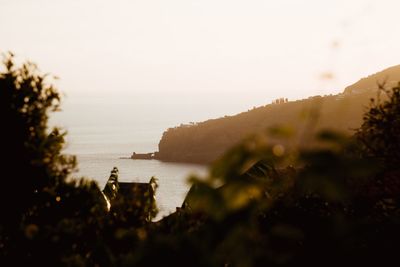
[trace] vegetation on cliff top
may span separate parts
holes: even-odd
[[[260,133],[271,127],[278,125],[287,125],[300,133],[306,130],[310,135],[310,125],[315,132],[322,129],[330,129],[344,132],[350,135],[354,134],[354,130],[360,127],[363,115],[371,97],[375,97],[378,90],[378,85],[384,83],[388,86],[393,86],[400,78],[400,66],[396,66],[363,79],[351,86],[347,87],[343,93],[338,95],[320,96],[311,97],[307,99],[287,102],[286,100],[280,101],[232,116],[210,120],[190,125],[184,125],[166,130],[159,143],[159,152],[156,156],[162,160],[169,161],[203,163],[211,163],[217,159],[230,148],[238,143],[249,134]]]

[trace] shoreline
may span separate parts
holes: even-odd
[[[166,159],[162,157],[161,158],[158,151],[154,152],[144,153],[139,153],[133,152],[130,158],[129,158],[122,157],[122,159],[142,160],[158,160],[162,162],[178,163],[189,164],[193,164],[205,166],[208,166],[212,163],[210,162],[199,161],[181,160]]]

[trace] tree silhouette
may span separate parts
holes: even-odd
[[[64,144],[64,132],[57,128],[48,129],[48,113],[58,110],[60,101],[60,95],[52,84],[50,76],[41,74],[35,64],[29,62],[17,67],[12,53],[4,55],[3,65],[4,69],[0,73],[0,110],[2,126],[0,144],[3,156],[1,161],[2,171],[1,176],[0,207],[2,213],[0,227],[0,266],[7,262],[12,262],[16,266],[37,262],[46,263],[55,266],[71,261],[79,260],[85,252],[92,251],[96,243],[96,232],[101,226],[100,218],[104,218],[106,208],[100,191],[94,182],[80,181],[66,181],[67,177],[75,167],[75,157],[68,156],[61,154]]]
[[[357,138],[361,141],[365,153],[369,156],[380,159],[385,166],[391,168],[398,168],[400,165],[400,83],[390,90],[386,90],[383,85],[380,85],[380,94],[383,94],[383,98],[371,99],[369,110],[364,114],[362,127],[357,132]]]

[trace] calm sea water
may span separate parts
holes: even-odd
[[[120,157],[127,156],[122,154],[81,154],[77,155],[78,161],[78,172],[72,174],[73,177],[80,177],[84,176],[97,181],[101,189],[103,189],[113,167],[119,168],[119,180],[125,182],[148,182],[152,176],[157,177],[159,186],[156,192],[156,198],[159,211],[157,218],[161,218],[175,211],[176,207],[180,207],[190,187],[190,185],[187,180],[190,175],[204,176],[207,172],[206,166],[191,164],[168,163],[155,160],[142,160],[120,159]]]
[[[182,123],[196,122],[239,112],[245,110],[246,103],[253,101],[243,101],[243,97],[235,102],[226,100],[224,96],[194,95],[182,93],[171,94],[166,92],[165,94],[149,95],[139,95],[141,94],[96,96],[88,95],[73,95],[65,99],[61,112],[54,114],[51,119],[51,124],[61,126],[68,131],[66,153],[77,155],[79,172],[72,174],[76,177],[85,177],[96,180],[101,188],[103,188],[113,167],[118,167],[120,175],[120,181],[129,181],[148,182],[153,175],[158,179],[159,187],[156,194],[157,203],[160,211],[158,218],[167,215],[180,207],[190,187],[186,179],[192,174],[205,177],[207,170],[206,166],[188,164],[166,163],[154,160],[140,160],[120,159],[120,157],[129,157],[134,151],[140,153],[157,151],[159,141],[167,128],[176,126]],[[221,98],[225,99],[222,106]]]

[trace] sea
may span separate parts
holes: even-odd
[[[191,185],[188,180],[190,176],[194,175],[200,178],[207,176],[207,167],[202,165],[175,163],[169,163],[156,160],[134,160],[127,158],[122,158],[128,156],[124,153],[100,153],[84,154],[77,154],[78,164],[78,171],[73,173],[72,177],[78,178],[83,177],[96,180],[100,188],[102,189],[110,176],[110,172],[113,167],[117,167],[119,171],[119,181],[128,182],[149,182],[151,177],[155,177],[158,183],[158,187],[156,191],[156,201],[159,212],[156,219],[160,219],[175,211],[176,207],[180,207]]]
[[[156,193],[156,198],[157,206],[159,211],[156,220],[168,215],[176,210],[176,208],[181,206],[186,195],[191,185],[188,181],[189,177],[194,175],[200,178],[204,178],[208,172],[208,167],[203,165],[180,163],[174,163],[164,162],[157,160],[134,160],[129,158],[133,152],[141,153],[158,151],[158,142],[164,130],[159,122],[159,127],[153,127],[143,122],[127,123],[105,124],[98,121],[92,124],[82,125],[75,125],[68,128],[68,133],[66,137],[66,148],[64,153],[77,156],[78,167],[76,171],[72,173],[71,178],[84,178],[94,180],[98,183],[100,189],[103,189],[108,179],[113,168],[117,167],[119,171],[119,181],[124,182],[148,182],[153,177],[157,178],[158,186]]]
[[[129,182],[147,182],[154,176],[158,181],[158,187],[156,193],[157,204],[159,211],[157,220],[173,212],[182,205],[184,199],[191,185],[188,181],[190,176],[194,175],[200,178],[206,177],[208,172],[208,166],[178,163],[169,163],[156,160],[136,160],[128,159],[133,152],[142,153],[158,151],[158,144],[164,131],[171,127],[175,127],[187,123],[204,121],[209,119],[232,115],[246,110],[246,103],[254,103],[254,98],[244,102],[244,97],[226,98],[224,93],[217,95],[178,92],[173,93],[169,92],[161,93],[154,94],[148,93],[120,93],[110,94],[92,93],[70,94],[64,97],[61,107],[61,112],[56,112],[50,116],[50,125],[60,127],[67,131],[65,153],[77,156],[78,164],[77,172],[72,173],[71,178],[79,178],[83,177],[97,181],[98,185],[102,189],[110,175],[111,170],[116,166],[119,171],[119,180]]]
[[[119,180],[130,182],[147,182],[154,176],[158,181],[158,187],[156,197],[159,212],[157,220],[173,212],[182,205],[184,199],[191,185],[188,181],[190,176],[194,175],[200,178],[206,177],[208,173],[208,166],[178,163],[169,163],[156,160],[136,160],[128,159],[133,152],[144,153],[158,151],[158,144],[164,132],[169,128],[185,124],[232,115],[251,109],[255,105],[259,106],[271,102],[268,98],[263,99],[260,95],[251,95],[238,92],[218,92],[212,93],[199,90],[195,94],[193,91],[179,92],[164,91],[152,92],[136,90],[128,92],[80,92],[67,94],[63,99],[60,112],[53,113],[50,118],[50,127],[57,126],[67,131],[65,153],[78,156],[78,169],[70,176],[76,178],[83,177],[97,181],[98,185],[102,189],[110,175],[111,170],[116,166],[119,171]]]

